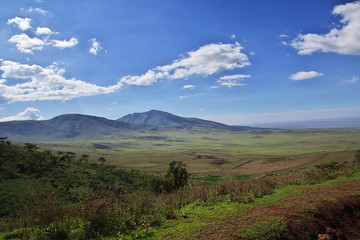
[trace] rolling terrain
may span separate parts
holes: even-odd
[[[161,111],[153,110],[148,112],[131,114],[116,120],[111,120],[99,117],[75,114],[62,115],[49,120],[41,121],[17,121],[0,123],[0,136],[9,137],[10,141],[27,142],[36,142],[43,150],[60,151],[71,151],[78,155],[87,154],[91,156],[90,161],[94,161],[101,156],[105,157],[107,162],[122,168],[139,170],[151,173],[163,173],[166,169],[169,162],[173,160],[183,161],[192,174],[205,174],[210,179],[223,179],[224,176],[261,174],[274,171],[294,169],[332,161],[347,161],[352,160],[353,150],[358,149],[360,145],[360,129],[322,129],[282,130],[260,129],[248,127],[240,127],[248,130],[239,132],[240,126],[234,129],[230,126],[214,122],[193,118],[185,118]]]

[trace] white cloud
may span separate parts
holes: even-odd
[[[151,70],[147,70],[149,71],[145,74],[140,76],[126,76],[121,79],[120,82],[123,83],[130,85],[140,85],[147,86],[157,82],[157,76],[155,72]]]
[[[299,72],[298,72],[294,74],[290,75],[289,79],[294,80],[301,80],[310,79],[322,76],[324,75],[321,73],[319,73],[315,71],[303,72],[305,71],[301,71]]]
[[[182,89],[194,89],[197,87],[194,85],[184,85]]]
[[[220,88],[220,86],[211,86],[208,88],[215,89]]]
[[[255,55],[255,52],[253,51],[252,50],[249,54],[253,56]]]
[[[93,39],[89,40],[92,44],[90,49],[89,52],[94,55],[97,55],[98,51],[102,49],[101,45],[100,44],[96,39],[97,38],[91,38]]]
[[[233,75],[227,75],[222,77],[217,81],[221,87],[222,86],[228,87],[230,88],[238,86],[243,86],[247,85],[242,81],[246,80],[243,78],[249,78],[252,76],[248,75],[240,74],[237,74]]]
[[[233,33],[230,37],[231,39],[235,39],[236,37],[235,33],[234,35]]]
[[[13,24],[17,25],[17,27],[23,31],[25,31],[32,28],[30,24],[31,20],[30,18],[25,18],[15,17],[11,19],[8,19],[7,25],[8,24]]]
[[[35,8],[31,7],[27,10],[30,12],[36,12],[41,14],[44,15],[50,12],[47,12],[49,11],[44,10],[41,8]]]
[[[70,48],[76,46],[78,43],[78,39],[73,37],[69,40],[52,40],[52,45],[59,48],[63,49],[66,48]]]
[[[340,84],[340,85],[353,84],[357,82],[358,80],[359,82],[359,77],[355,76],[354,76],[350,79],[346,80],[342,80]]]
[[[46,27],[37,27],[35,34],[38,35],[48,35],[57,34],[57,32],[54,32],[50,29]]]
[[[279,37],[282,38],[289,38],[289,36],[285,34],[280,34]]]
[[[182,99],[180,100],[191,97],[187,95],[183,95],[185,96],[179,96],[179,99]]]
[[[162,72],[168,73],[170,79],[177,79],[186,78],[192,75],[199,75],[206,76],[214,74],[222,71],[235,69],[240,68],[251,65],[249,61],[247,56],[240,51],[244,48],[238,43],[234,44],[227,44],[219,43],[217,44],[210,44],[202,46],[198,50],[186,53],[186,57],[176,60],[171,64],[163,66],[157,67],[156,69]]]
[[[331,29],[329,33],[322,35],[310,33],[305,35],[299,34],[297,38],[292,41],[291,46],[295,48],[298,52],[298,54],[305,55],[311,54],[318,51],[327,52],[333,52],[341,54],[360,55],[360,0],[355,2],[335,6],[333,13],[335,15],[341,15],[343,19],[339,20],[342,25],[340,29],[336,28]]]
[[[21,34],[12,36],[7,42],[14,43],[19,51],[25,53],[33,54],[33,51],[38,50],[42,50],[44,45],[46,45],[46,42],[41,39],[34,37],[35,38],[30,38],[27,34],[23,33]]]
[[[29,120],[44,120],[44,116],[43,118],[39,113],[40,113],[40,110],[37,109],[32,107],[28,107],[30,108],[26,108],[24,112],[19,113],[14,116],[7,117],[0,119],[0,122],[11,121]]]
[[[227,75],[220,78],[220,80],[234,80],[248,78],[252,77],[249,75],[240,74],[237,74],[233,75]]]
[[[242,82],[240,82],[236,80],[219,80],[217,81],[221,87],[222,86],[223,86],[231,88],[233,87],[240,86],[245,86],[246,84]]]
[[[103,87],[73,78],[69,80],[62,76],[64,74],[65,70],[59,67],[55,64],[45,67],[37,65],[20,64],[16,62],[1,60],[0,70],[3,71],[2,78],[6,78],[0,81],[0,97],[3,102],[35,101],[40,100],[68,100],[84,96],[92,96],[94,95],[112,93],[118,89],[123,85],[120,83],[107,87]],[[12,78],[26,80],[16,84],[6,84],[8,79]]]
[[[242,48],[239,43],[233,44],[227,44],[219,43],[217,44],[211,44],[205,45],[194,51],[186,53],[185,56],[180,59],[176,60],[171,64],[157,67],[140,76],[126,76],[121,79],[119,83],[124,83],[130,85],[149,85],[157,82],[158,79],[166,78],[173,79],[185,79],[193,75],[207,76],[227,70],[231,70],[251,65],[246,54],[241,53]]]

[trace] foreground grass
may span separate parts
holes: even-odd
[[[310,185],[302,185],[288,186],[275,191],[275,193],[259,198],[254,199],[252,203],[236,203],[229,201],[213,204],[199,203],[199,202],[191,204],[179,210],[179,218],[175,220],[169,220],[164,223],[162,227],[155,230],[151,239],[259,239],[315,239],[317,234],[321,233],[321,229],[312,229],[307,227],[316,219],[312,218],[313,214],[319,211],[324,202],[337,203],[335,202],[354,196],[360,196],[360,175],[357,174],[350,177],[341,177],[335,180],[330,180],[320,184]],[[294,223],[296,223],[298,229],[294,229]],[[360,201],[359,197],[356,204]]]
[[[125,194],[117,195],[110,192],[103,195],[90,195],[77,204],[64,206],[50,198],[40,206],[43,213],[61,212],[56,210],[64,208],[68,210],[50,222],[43,221],[42,225],[28,225],[0,235],[0,239],[174,239],[302,239],[313,239],[317,231],[325,231],[324,228],[310,227],[314,221],[314,213],[318,212],[325,202],[337,202],[344,199],[355,197],[359,204],[360,185],[359,162],[353,162],[344,164],[325,165],[312,169],[304,170],[288,174],[236,180],[230,180],[213,186],[197,185],[184,190],[170,193],[156,194],[146,191],[138,191],[131,194]],[[31,218],[42,218],[43,216],[35,211],[31,213]],[[2,219],[2,224],[6,221],[18,221],[18,219]]]

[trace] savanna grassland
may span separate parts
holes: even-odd
[[[349,150],[359,149],[360,143],[360,129],[328,129],[306,130],[260,130],[237,132],[233,131],[210,129],[187,129],[162,132],[154,134],[139,134],[122,138],[100,140],[84,142],[86,141],[50,143],[39,144],[43,149],[72,151],[81,154],[87,153],[93,157],[89,160],[94,160],[103,155],[109,163],[127,169],[135,169],[151,173],[163,173],[166,169],[169,162],[174,160],[185,162],[190,173],[206,173],[213,176],[236,175],[248,175],[295,168],[311,166],[319,163],[350,160],[354,154]]]
[[[122,138],[84,141],[35,143],[20,144],[2,139],[0,143],[0,211],[0,239],[65,239],[74,240],[97,239],[317,239],[321,237],[337,239],[360,239],[360,229],[357,223],[360,219],[360,129],[290,130],[256,130],[240,132],[210,129],[183,129],[155,133],[139,133]],[[188,181],[176,187],[173,183],[175,171],[169,171],[172,161],[178,161]]]

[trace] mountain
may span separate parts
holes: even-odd
[[[154,133],[162,131],[167,131],[175,128],[189,130],[187,129],[200,128],[225,129],[235,131],[253,130],[257,128],[246,127],[230,126],[216,122],[208,121],[196,118],[186,118],[178,116],[165,112],[154,110],[144,113],[138,113],[130,114],[116,120],[111,120],[101,117],[92,116],[77,114],[71,114],[61,115],[49,120],[36,121],[34,120],[18,121],[0,122],[0,137],[9,137],[9,140],[23,142],[39,142],[62,141],[112,139],[132,137],[140,133]]]
[[[157,110],[152,110],[142,113],[137,113],[129,114],[116,120],[127,123],[136,124],[146,124],[161,127],[168,127],[181,129],[188,128],[198,127],[203,128],[214,128],[231,130],[236,131],[243,131],[257,129],[257,128],[242,126],[231,126],[211,121],[194,118],[190,118],[182,117],[165,112]]]
[[[78,114],[67,114],[65,115],[61,115],[49,120],[39,121],[30,120],[26,121],[13,121],[0,123],[0,136],[6,136],[15,141],[28,141],[37,142],[44,141],[83,140],[110,138],[114,138],[131,135],[134,132],[144,132],[157,130],[154,127],[146,125],[136,124],[131,124],[114,120],[110,120],[105,118]]]

